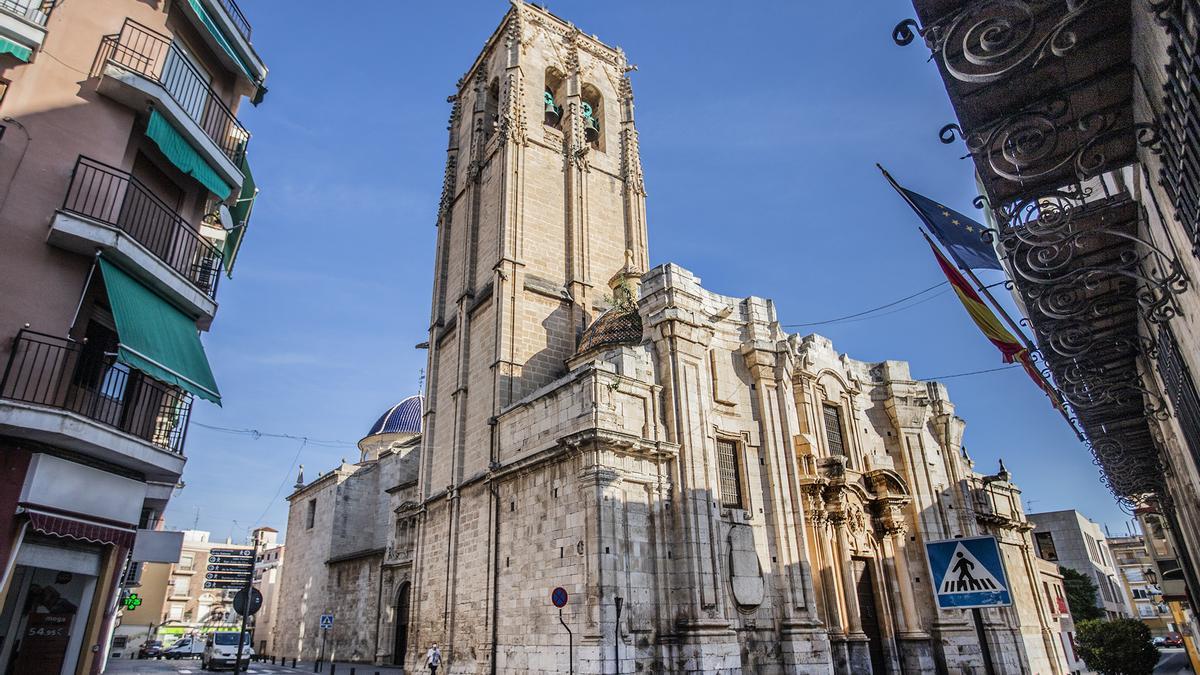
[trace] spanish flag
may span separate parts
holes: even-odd
[[[1062,408],[1057,394],[1033,364],[1028,349],[1022,344],[1004,327],[996,316],[982,300],[966,279],[926,236],[927,241],[948,281],[966,310],[976,325],[984,334],[1001,352],[1005,363],[1019,362],[1027,373],[1050,399],[1056,408]]]

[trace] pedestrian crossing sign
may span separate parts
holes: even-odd
[[[1011,595],[997,541],[992,535],[975,537],[926,542],[926,552],[938,606],[942,609],[959,609],[1008,606],[1012,604]]]

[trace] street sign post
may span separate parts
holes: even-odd
[[[551,594],[551,601],[554,606],[558,608],[560,622],[568,634],[569,654],[569,672],[573,675],[574,669],[573,646],[573,633],[563,618],[562,610],[568,603],[569,597],[565,589],[561,587],[555,587]]]
[[[243,647],[245,643],[247,617],[257,611],[262,601],[261,594],[252,588],[253,574],[256,552],[254,548],[240,548],[236,549],[210,549],[203,588],[208,589],[240,589],[234,600],[234,608],[242,618],[234,669],[235,674],[241,669]],[[257,605],[254,604],[254,595],[258,596]],[[240,609],[238,599],[241,598]],[[246,606],[249,599],[250,607]]]
[[[251,616],[257,613],[261,608],[263,601],[263,596],[259,590],[251,587],[248,594],[245,588],[237,592],[233,600],[233,608],[239,615],[246,616]]]
[[[322,639],[317,661],[315,665],[315,670],[319,672],[323,671],[323,665],[327,635],[328,631],[333,628],[334,622],[334,616],[331,612],[320,615],[320,627],[322,631]]]
[[[926,552],[936,601],[940,610],[967,609],[971,610],[987,674],[994,675],[995,670],[985,633],[981,608],[1011,606],[1012,598],[998,543],[994,536],[979,536],[975,537],[926,542]]]

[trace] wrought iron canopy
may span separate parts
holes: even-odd
[[[1137,162],[1138,140],[1146,128],[1135,124],[1133,106],[1134,78],[1131,47],[1131,2],[1117,0],[913,0],[920,22],[909,19],[897,25],[892,38],[903,46],[921,36],[933,54],[959,121],[943,129],[942,142],[952,142],[957,131],[969,150],[998,229],[988,234],[995,239],[1039,349],[1038,364],[1060,389],[1071,416],[1084,431],[1107,484],[1118,498],[1130,504],[1149,495],[1165,496],[1163,469],[1150,422],[1166,412],[1161,400],[1143,387],[1139,359],[1153,356],[1154,346],[1139,330],[1139,322],[1158,323],[1174,316],[1173,296],[1188,284],[1172,252],[1159,250],[1139,232],[1142,215],[1130,192],[1128,167]]]

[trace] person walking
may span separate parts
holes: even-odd
[[[436,675],[438,669],[441,664],[442,656],[437,643],[436,642],[432,644],[425,657],[425,663],[428,667],[431,675]]]

